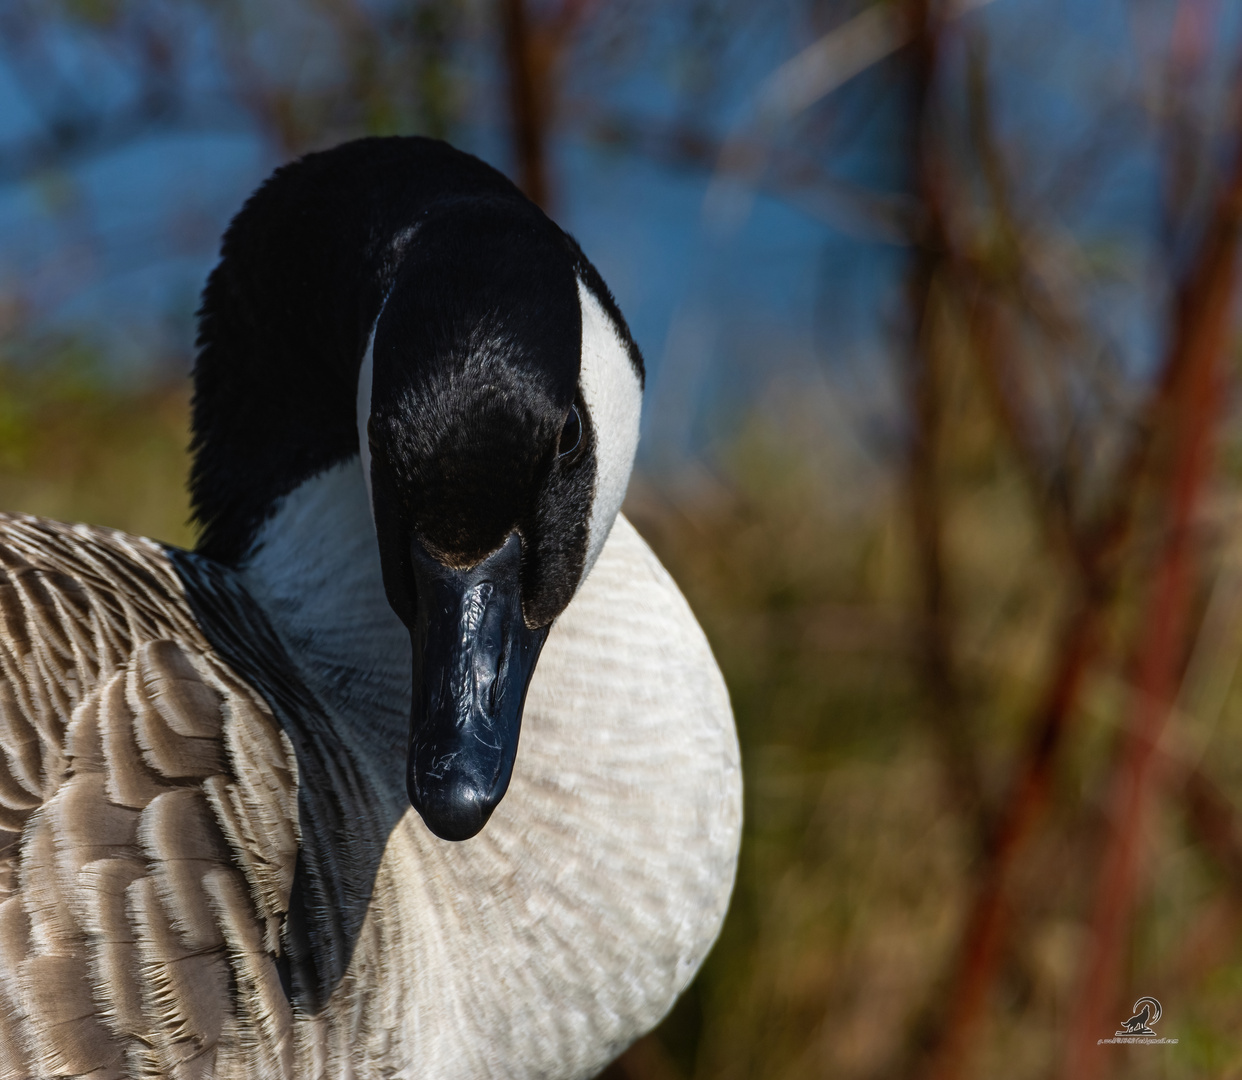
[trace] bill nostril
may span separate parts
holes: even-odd
[[[487,709],[489,714],[495,716],[497,709],[501,681],[499,677],[495,677],[488,689],[487,698]]]
[[[504,606],[502,603],[490,603],[483,614],[480,636],[485,645],[476,664],[476,675],[480,697],[489,716],[494,716],[502,699],[507,666],[509,646]]]

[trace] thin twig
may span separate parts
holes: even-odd
[[[907,287],[907,304],[913,326],[906,372],[906,388],[912,426],[906,457],[906,483],[914,536],[916,565],[921,593],[918,633],[923,680],[928,692],[932,725],[940,747],[952,801],[973,825],[980,845],[985,842],[989,829],[980,771],[964,718],[964,701],[955,670],[953,615],[944,565],[944,533],[941,455],[943,408],[943,350],[938,340],[939,281],[945,268],[948,244],[929,107],[938,51],[938,26],[926,0],[914,0],[906,7],[910,25],[911,114],[915,137],[914,184],[922,211],[922,227],[917,234]]]

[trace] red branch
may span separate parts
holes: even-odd
[[[1075,612],[1063,636],[1065,644],[1032,728],[1033,735],[1022,758],[1021,768],[1005,806],[965,929],[962,949],[954,979],[949,1009],[930,1052],[925,1074],[934,1080],[949,1080],[962,1074],[968,1052],[982,1017],[988,990],[994,979],[1011,919],[1006,890],[1010,870],[1045,806],[1056,754],[1090,664],[1095,656],[1103,612],[1101,604],[1088,601]]]
[[[1210,473],[1212,446],[1224,359],[1230,335],[1242,190],[1242,153],[1236,171],[1207,230],[1200,255],[1180,297],[1171,362],[1186,372],[1172,403],[1171,427],[1173,463],[1167,491],[1169,520],[1139,644],[1135,698],[1112,781],[1110,793],[1110,834],[1098,885],[1092,923],[1092,942],[1067,1044],[1063,1075],[1069,1080],[1100,1076],[1107,1062],[1096,1040],[1111,1033],[1110,1020],[1118,1006],[1118,978],[1140,875],[1140,857],[1156,774],[1156,750],[1175,695],[1194,585],[1194,528],[1196,509]]]
[[[555,109],[557,67],[573,33],[588,11],[591,0],[563,0],[556,12],[541,19],[534,18],[526,0],[499,0],[505,63],[508,75],[509,108],[518,184],[529,198],[547,210],[552,194],[548,171],[548,136]]]
[[[1166,433],[1173,460],[1166,487],[1169,522],[1139,656],[1140,690],[1113,797],[1119,816],[1096,909],[1097,947],[1077,1018],[1074,1046],[1095,1050],[1099,1017],[1112,1008],[1117,959],[1126,938],[1130,900],[1136,879],[1134,838],[1145,809],[1152,771],[1152,748],[1166,717],[1180,660],[1193,574],[1191,532],[1194,509],[1208,473],[1218,367],[1227,344],[1242,191],[1242,154],[1237,170],[1217,207],[1176,310],[1172,347],[1142,414],[1139,433],[1113,479],[1114,502],[1094,528],[1078,529],[1070,519],[1050,524],[1050,540],[1070,551],[1079,571],[1080,601],[1061,634],[1063,645],[1045,693],[1031,724],[1031,737],[1003,809],[967,922],[945,1017],[927,1054],[924,1074],[936,1080],[951,1080],[963,1073],[1003,951],[1012,916],[1006,892],[1013,865],[1045,807],[1058,750],[1099,647],[1104,621],[1116,588],[1122,548],[1131,531],[1141,479],[1151,466],[1156,435]],[[1037,496],[1040,472],[1020,409],[1010,409],[999,368],[996,301],[989,296],[989,284],[966,259],[954,259],[954,270],[980,298],[968,323],[994,406]],[[1091,1065],[1069,1075],[1088,1075]]]
[[[541,206],[546,206],[548,195],[546,163],[546,147],[547,105],[535,49],[530,17],[524,0],[501,0],[501,10],[505,59],[509,82],[509,103],[514,147],[519,185],[527,196]]]

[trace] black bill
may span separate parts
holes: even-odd
[[[412,565],[417,584],[418,612],[413,634],[413,694],[406,784],[411,801],[431,831],[444,840],[465,840],[479,833],[508,788],[515,759],[526,692],[549,628],[529,629],[523,619],[520,585],[521,539],[514,532],[498,550],[467,571],[451,569],[429,555],[416,540],[411,543]]]

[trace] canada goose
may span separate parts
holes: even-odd
[[[575,244],[492,168],[435,140],[359,140],[279,169],[234,218],[203,296],[194,392],[191,492],[202,541],[193,554],[112,530],[5,515],[0,532],[0,1077],[353,1078],[588,1077],[661,1018],[693,975],[719,930],[734,877],[741,811],[738,751],[726,690],[703,634],[671,579],[619,511],[635,452],[643,363],[608,289]]]

